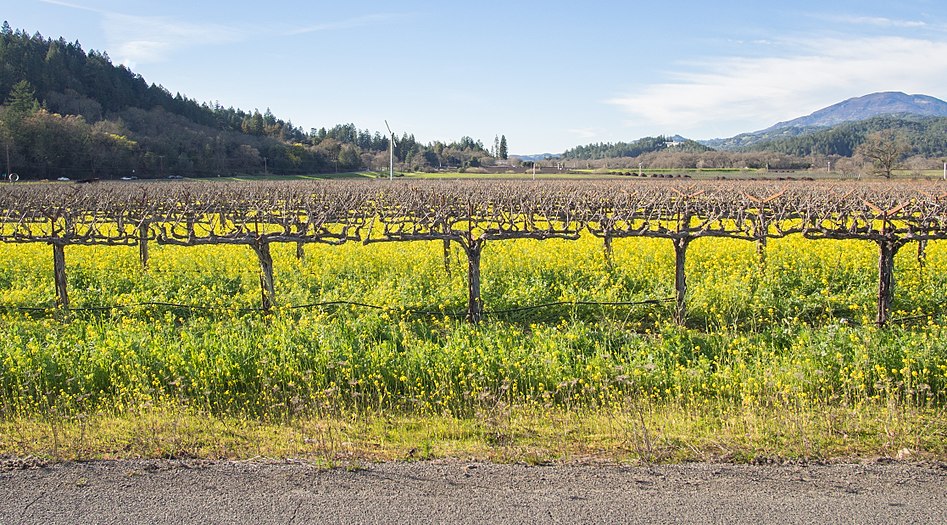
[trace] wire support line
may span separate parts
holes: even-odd
[[[240,308],[236,307],[224,308],[219,308],[202,305],[191,305],[179,303],[154,301],[150,302],[145,302],[99,306],[77,307],[71,307],[62,310],[73,312],[97,312],[115,310],[131,309],[149,307],[157,307],[178,308],[192,310],[242,312],[261,311],[261,308]],[[0,309],[5,310],[32,312],[46,312],[61,309],[53,305],[46,307],[25,307],[13,305],[0,305]]]
[[[888,321],[891,323],[895,323],[899,324],[908,323],[924,320],[930,319],[944,315],[944,311],[940,311],[935,313],[929,313],[893,318]]]
[[[351,301],[329,301],[323,302],[311,303],[300,305],[282,307],[286,309],[311,309],[329,306],[352,306],[378,310],[386,310],[387,307]]]
[[[665,303],[674,302],[676,298],[664,298],[662,299],[652,299],[640,301],[624,302],[619,302],[615,301],[611,302],[577,301],[563,301],[511,308],[500,310],[485,310],[482,315],[495,315],[519,312],[559,306],[600,306],[613,307],[632,306],[655,305]]]
[[[275,307],[270,310],[307,310],[330,307],[342,307],[346,306],[384,311],[398,311],[410,315],[444,315],[454,317],[466,317],[467,311],[457,312],[438,310],[415,309],[409,306],[383,306],[353,301],[338,300]],[[81,307],[71,307],[63,310],[71,312],[103,312],[113,310],[127,310],[139,308],[156,307],[175,308],[200,311],[233,312],[245,313],[250,312],[265,312],[264,308],[217,307],[158,301],[148,301],[135,303]],[[624,302],[561,301],[496,310],[484,310],[483,315],[499,315],[562,306],[596,306],[611,307],[655,305],[674,301],[674,298]],[[46,312],[58,310],[59,307],[51,305],[47,307],[29,307],[13,305],[0,305],[0,310],[28,312]]]
[[[141,308],[163,308],[216,313],[221,314],[243,314],[252,313],[269,314],[280,311],[288,311],[311,310],[338,307],[351,307],[390,312],[407,317],[430,317],[437,316],[463,319],[468,315],[466,311],[426,310],[403,306],[384,306],[352,301],[337,300],[296,305],[277,306],[267,310],[260,307],[219,307],[158,301],[153,301],[102,306],[72,307],[65,309],[55,305],[43,307],[0,304],[0,311],[47,314],[107,312],[115,310],[131,310]],[[674,302],[676,298],[664,298],[638,301],[618,301],[606,302],[584,301],[561,301],[496,310],[484,310],[481,315],[495,317],[546,308],[590,306],[609,307],[630,307],[666,304]],[[889,319],[890,324],[907,325],[921,321],[941,318],[947,314],[943,309],[926,313]],[[851,318],[841,317],[836,319],[836,323],[858,326],[868,326],[876,323],[861,322]],[[810,323],[810,326],[828,326],[834,323],[826,324]]]

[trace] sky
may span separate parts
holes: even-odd
[[[0,0],[0,15],[15,29],[80,42],[85,50],[105,51],[115,64],[124,64],[151,82],[195,100],[252,111],[265,109],[305,130],[345,123],[384,133],[386,119],[397,134],[413,134],[419,141],[453,141],[467,135],[492,146],[494,136],[505,135],[512,154],[558,153],[577,145],[633,140],[646,136],[679,134],[692,139],[727,137],[768,127],[849,98],[880,91],[899,91],[947,99],[947,4],[943,0],[741,1],[616,2],[599,0],[526,2],[506,1],[290,1]]]

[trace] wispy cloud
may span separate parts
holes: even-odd
[[[102,24],[108,43],[110,54],[124,64],[132,66],[138,63],[160,62],[166,60],[176,51],[195,46],[233,42],[244,38],[245,33],[237,28],[216,24],[198,24],[179,21],[169,17],[132,15],[61,0],[39,0],[44,3],[84,11],[96,13],[101,16]]]
[[[842,15],[840,16],[834,16],[824,17],[828,20],[851,25],[868,26],[883,28],[912,29],[925,28],[930,26],[927,22],[919,20],[904,20],[881,17],[855,16]]]
[[[88,11],[95,12],[100,12],[100,10],[70,2],[68,2],[57,0],[38,0],[42,3],[75,9]]]
[[[803,115],[830,103],[875,91],[894,90],[940,95],[947,85],[947,42],[893,36],[876,38],[822,38],[800,41],[783,41],[783,57],[723,57],[700,64],[682,64],[682,69],[691,69],[671,74],[669,82],[650,85],[607,101],[626,112],[632,119],[628,125],[680,130],[686,132],[713,129],[725,133],[747,131],[747,126],[765,127],[777,121]]]
[[[350,18],[343,20],[321,23],[299,28],[288,32],[289,35],[295,35],[325,31],[351,29],[371,26],[388,24],[403,19],[407,15],[391,13],[378,13]]]
[[[104,28],[111,47],[123,63],[132,62],[156,62],[166,60],[176,51],[194,46],[218,44],[238,41],[244,39],[246,33],[236,28],[215,24],[196,24],[183,22],[165,17],[127,15],[109,12],[104,14]]]
[[[149,63],[165,61],[181,50],[198,46],[223,44],[274,35],[278,31],[255,28],[252,32],[249,28],[212,23],[195,23],[162,16],[147,16],[123,13],[81,4],[77,1],[57,0],[38,0],[43,3],[100,14],[112,58],[130,66],[140,63]],[[296,35],[323,31],[353,29],[393,22],[406,15],[390,13],[380,13],[360,16],[338,21],[316,24],[292,30],[283,34]]]
[[[570,133],[582,139],[588,140],[593,139],[597,137],[601,134],[602,130],[599,128],[574,128],[566,130]]]

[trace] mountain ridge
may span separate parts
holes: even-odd
[[[845,123],[862,121],[877,117],[905,115],[924,117],[947,117],[947,102],[932,96],[920,94],[908,94],[896,91],[872,93],[857,97],[853,97],[818,110],[808,115],[777,123],[767,128],[752,132],[743,133],[727,138],[719,138],[696,141],[706,146],[720,150],[735,150],[749,147],[760,143],[805,135]]]
[[[947,102],[928,95],[918,94],[909,95],[904,92],[878,92],[858,97],[854,97],[818,110],[809,115],[778,123],[766,129],[778,129],[790,127],[805,127],[810,126],[827,127],[842,123],[863,120],[877,116],[906,114],[922,116],[940,117],[947,116]]]

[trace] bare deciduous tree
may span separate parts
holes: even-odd
[[[857,147],[855,154],[871,162],[876,173],[886,178],[890,179],[894,170],[907,152],[911,150],[905,136],[893,130],[884,130],[869,134],[864,142]]]

